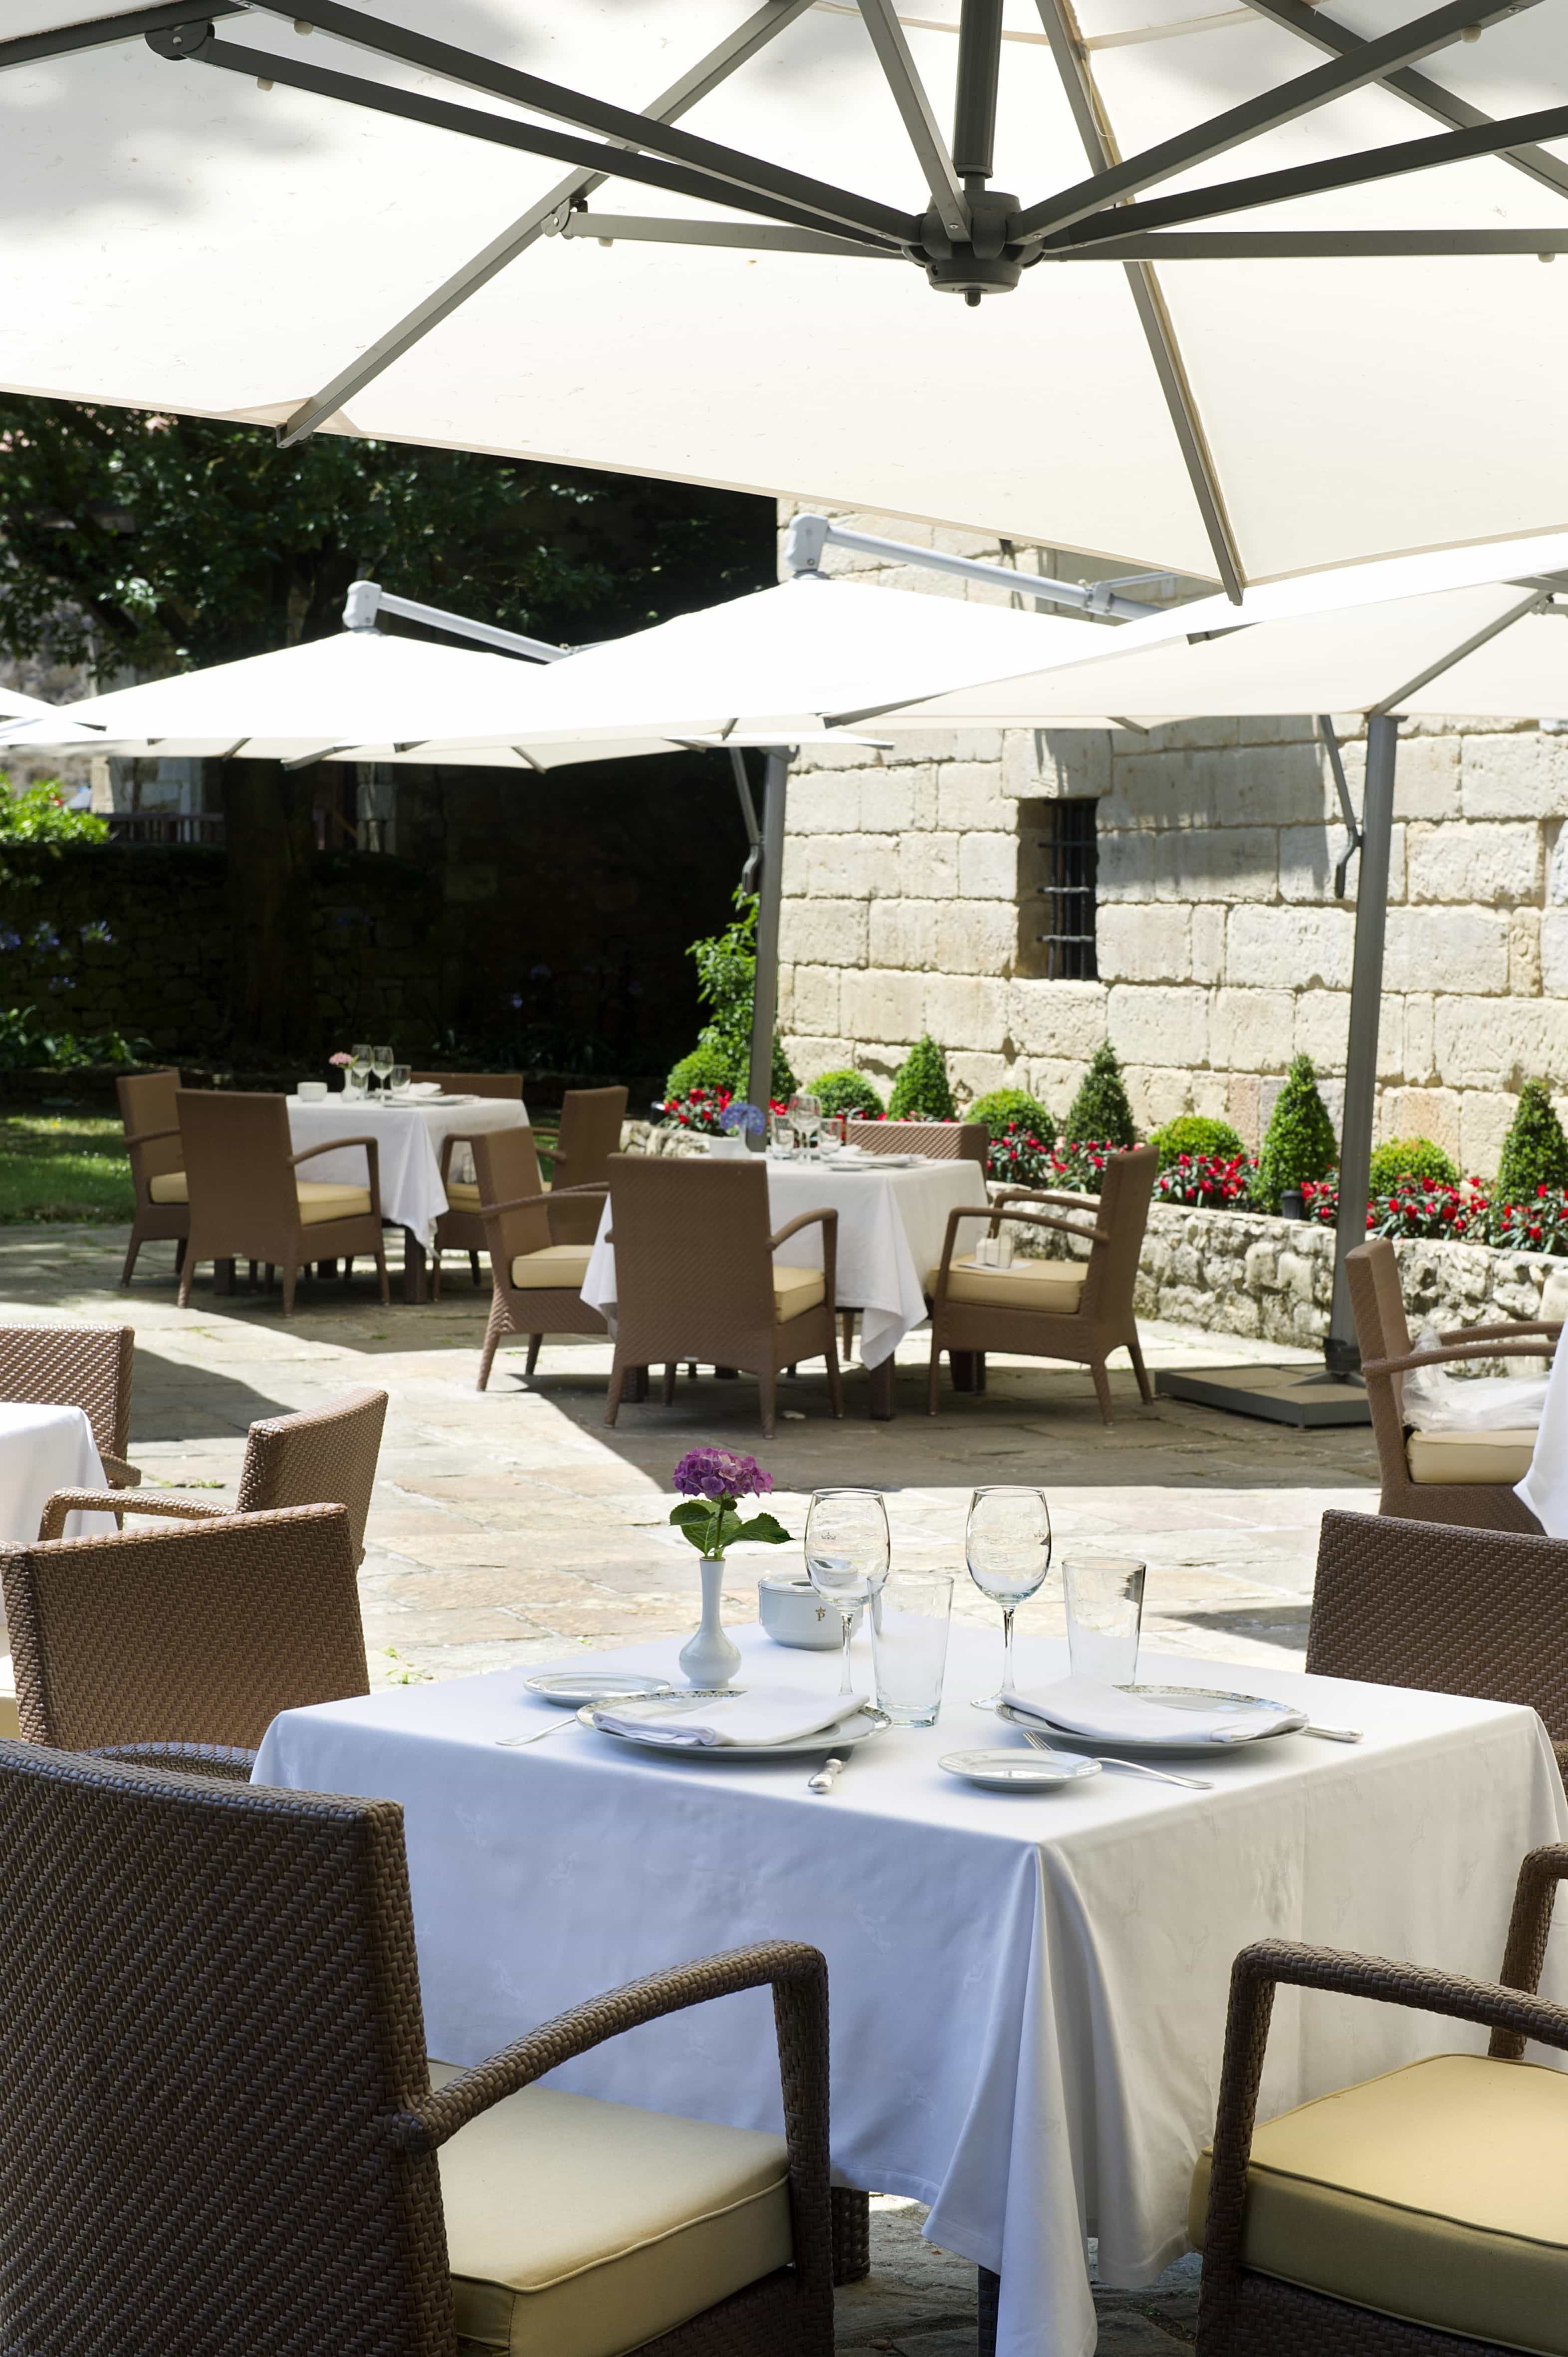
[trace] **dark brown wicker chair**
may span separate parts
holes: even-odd
[[[866,1120],[852,1117],[846,1128],[846,1141],[868,1151],[892,1154],[918,1153],[933,1159],[971,1159],[987,1165],[991,1136],[984,1122],[953,1123],[913,1120]]]
[[[618,1151],[628,1092],[623,1087],[564,1092],[557,1141],[552,1158],[552,1191],[607,1185],[609,1158]],[[599,1208],[585,1199],[574,1203],[562,1203],[552,1232],[560,1243],[594,1243]]]
[[[532,1128],[519,1128],[475,1135],[473,1146],[492,1283],[492,1300],[482,1351],[477,1388],[487,1389],[496,1350],[508,1332],[528,1335],[527,1373],[533,1374],[542,1337],[547,1332],[605,1334],[605,1319],[580,1298],[592,1245],[560,1241],[555,1229],[567,1190],[543,1190]],[[607,1190],[602,1186],[585,1189],[578,1200],[591,1205],[596,1222]]]
[[[143,1243],[171,1239],[177,1242],[175,1275],[183,1269],[188,1230],[188,1207],[177,1100],[184,1078],[176,1068],[117,1078],[116,1088],[134,1190],[132,1232],[120,1283],[129,1286]]]
[[[1119,1345],[1127,1348],[1144,1405],[1153,1402],[1133,1312],[1134,1287],[1158,1160],[1156,1148],[1148,1146],[1110,1157],[1097,1205],[1072,1195],[1025,1189],[1006,1189],[991,1207],[959,1207],[950,1211],[940,1265],[926,1277],[932,1306],[928,1409],[937,1414],[942,1351],[956,1355],[955,1380],[983,1391],[987,1351],[1088,1364],[1104,1424],[1112,1422],[1112,1402],[1105,1361]],[[987,1220],[991,1235],[998,1234],[1003,1218],[1060,1232],[1091,1244],[1087,1261],[1035,1260],[1017,1262],[1005,1272],[979,1271],[971,1255],[958,1256],[959,1232],[965,1222]],[[1070,1219],[1036,1205],[1058,1205],[1079,1215]]]
[[[238,1257],[279,1267],[282,1278],[284,1315],[293,1315],[297,1271],[311,1265],[369,1254],[376,1263],[382,1303],[390,1303],[380,1201],[378,1141],[370,1135],[343,1137],[294,1153],[285,1098],[278,1094],[181,1091],[177,1097],[190,1198],[190,1235],[180,1281],[179,1306],[188,1307],[196,1266],[203,1261],[231,1264]],[[368,1183],[316,1181],[299,1173],[314,1157],[352,1147],[365,1150]]]
[[[359,1386],[326,1406],[253,1423],[250,1427],[234,1507],[205,1503],[164,1492],[139,1498],[121,1511],[192,1520],[211,1520],[306,1504],[341,1504],[347,1509],[356,1563],[363,1560],[365,1531],[389,1394],[379,1389]],[[71,1490],[55,1492],[49,1499],[39,1531],[40,1539],[50,1542],[62,1536],[67,1518],[72,1512],[102,1510],[106,1501],[95,1492]]]
[[[1347,1254],[1347,1273],[1381,1476],[1381,1512],[1392,1516],[1452,1525],[1540,1534],[1540,1522],[1512,1490],[1530,1465],[1534,1431],[1406,1436],[1402,1377],[1415,1368],[1506,1358],[1551,1356],[1561,1323],[1528,1321],[1454,1329],[1441,1335],[1442,1348],[1417,1352],[1412,1349],[1393,1244],[1376,1238]]]
[[[242,1787],[0,1744],[0,1853],[11,1920],[0,1968],[0,2092],[16,2132],[4,2160],[0,2298],[8,2347],[73,2357],[455,2357],[523,2349],[587,2357],[832,2357],[826,1964],[817,1949],[779,1940],[671,1968],[575,2007],[467,2072],[427,2066],[401,1810],[397,1803]],[[759,1986],[772,1987],[785,2135],[727,2128],[535,2086],[547,2072],[639,2024]]]
[[[227,1747],[248,1755],[279,1711],[367,1692],[366,1660],[349,1520],[345,1507],[326,1504],[180,1522],[179,1526],[0,1548],[0,1573],[14,1662],[20,1734],[28,1740],[81,1751],[109,1747]]]
[[[1557,1882],[1568,1876],[1568,1846],[1533,1851],[1521,1866],[1498,1985],[1484,1984],[1434,1968],[1269,1939],[1244,1949],[1234,1962],[1213,2149],[1200,2158],[1193,2184],[1188,2232],[1204,2252],[1197,2357],[1505,2357],[1522,2349],[1560,2348],[1568,2264],[1560,2159],[1568,2136],[1568,2072],[1522,2062],[1527,2039],[1560,2051],[1568,2048],[1568,2008],[1537,1996]],[[1433,2056],[1257,2126],[1256,2112],[1275,1986],[1328,1990],[1490,2028],[1488,2052]]]
[[[470,1095],[518,1102],[522,1100],[522,1082],[521,1073],[491,1073],[413,1071],[409,1078],[415,1084],[436,1084],[448,1094]]]
[[[87,1415],[106,1479],[114,1489],[136,1487],[142,1473],[126,1461],[131,1408],[134,1330],[132,1327],[0,1327],[0,1402],[80,1407]]]
[[[763,1436],[774,1435],[778,1371],[820,1355],[826,1361],[830,1401],[835,1418],[844,1413],[834,1318],[838,1214],[833,1209],[804,1211],[771,1233],[768,1175],[763,1160],[703,1160],[619,1155],[610,1160],[610,1191],[617,1273],[617,1337],[606,1421],[616,1423],[628,1375],[662,1361],[664,1403],[672,1402],[679,1363],[702,1361],[757,1374]],[[775,1265],[771,1254],[786,1239],[813,1225],[822,1227],[822,1270]]]
[[[1306,1661],[1308,1673],[1530,1706],[1539,1713],[1562,1766],[1568,1773],[1568,1629],[1563,1608],[1568,1590],[1568,1543],[1520,1533],[1487,1532],[1330,1511],[1321,1525]]]
[[[451,1166],[458,1149],[472,1145],[472,1137],[454,1132],[442,1139],[438,1165],[449,1208],[438,1220],[433,1246],[432,1293],[435,1299],[440,1298],[443,1251],[449,1248],[467,1252],[474,1286],[480,1286],[479,1254],[485,1243],[477,1182],[450,1178]],[[415,1071],[410,1076],[415,1083],[437,1083],[446,1093],[472,1095],[521,1103],[522,1081],[520,1073],[470,1073]]]

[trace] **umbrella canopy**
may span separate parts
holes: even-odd
[[[1256,0],[1219,13],[1168,0],[929,0],[905,18],[891,1],[569,0],[543,14],[522,0],[324,0],[296,25],[293,1],[167,0],[86,20],[105,0],[7,0],[0,45],[0,368],[12,389],[641,471],[936,519],[1216,577],[1229,588],[1344,562],[1537,530],[1568,516],[1560,388],[1568,367],[1568,274],[1536,263],[1568,249],[1568,23],[1541,0],[1461,0],[1411,15],[1413,0]]]
[[[100,749],[93,733],[62,720],[59,707],[0,684],[0,748],[12,743],[19,747],[46,746],[52,749]]]

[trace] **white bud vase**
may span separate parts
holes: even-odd
[[[703,1604],[701,1625],[679,1654],[679,1664],[690,1685],[696,1688],[722,1687],[731,1684],[742,1660],[739,1650],[723,1631],[720,1615],[721,1593],[725,1567],[723,1558],[701,1561]]]

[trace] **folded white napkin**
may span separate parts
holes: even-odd
[[[1297,1728],[1306,1724],[1306,1713],[1284,1708],[1261,1709],[1242,1705],[1212,1704],[1200,1707],[1179,1706],[1093,1681],[1070,1677],[1027,1696],[1019,1694],[1010,1706],[1021,1716],[1036,1721],[1041,1727],[1105,1739],[1240,1744]]]
[[[658,1715],[629,1714],[611,1705],[594,1712],[593,1723],[599,1727],[681,1749],[775,1745],[835,1727],[865,1708],[865,1697],[857,1695],[823,1697],[789,1686],[758,1686],[699,1708]]]

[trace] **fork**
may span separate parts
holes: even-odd
[[[498,1748],[515,1748],[537,1742],[579,1724],[575,1713],[569,1711],[563,1718],[538,1730],[521,1735],[494,1739]]]
[[[1211,1781],[1155,1769],[1143,1763],[1106,1755],[1099,1755],[1102,1768],[1120,1768],[1125,1771],[1165,1783],[1197,1790],[1210,1791],[1214,1788]],[[1064,1750],[1043,1735],[1024,1727],[1017,1719],[1010,1721],[1020,1727],[1027,1743],[1037,1750],[1074,1759],[1090,1756]]]

